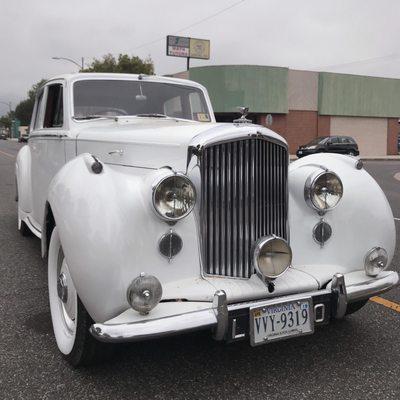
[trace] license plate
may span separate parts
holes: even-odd
[[[300,149],[298,152],[298,154],[302,154],[303,153]]]
[[[308,297],[290,301],[273,303],[269,302],[262,306],[250,308],[250,339],[251,345],[255,346],[277,340],[280,340],[296,336],[310,334],[314,333],[314,318],[312,306],[312,299]]]

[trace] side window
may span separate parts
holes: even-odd
[[[346,137],[342,137],[342,143],[345,144],[352,144],[351,140],[350,139]]]
[[[176,96],[176,97],[170,99],[164,102],[164,114],[171,117],[179,118],[183,118],[183,110],[181,98],[180,96]]]
[[[330,143],[334,145],[339,144],[339,142],[338,137],[333,137],[330,139]]]
[[[39,129],[41,126],[41,122],[42,116],[41,109],[43,97],[44,90],[41,90],[37,100],[36,110],[34,124],[34,129]]]
[[[43,128],[57,128],[63,126],[63,88],[61,84],[56,84],[54,85],[48,86],[47,99],[45,111],[44,121]]]

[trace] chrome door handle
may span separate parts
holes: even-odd
[[[124,153],[124,151],[122,149],[115,149],[117,150],[113,150],[107,153],[110,155],[117,154],[119,154],[121,157]]]

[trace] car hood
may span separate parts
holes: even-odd
[[[180,171],[185,171],[187,166],[188,147],[233,138],[241,135],[246,136],[257,132],[286,143],[279,135],[261,126],[249,124],[236,125],[228,123],[203,123],[170,119],[144,118],[117,120],[91,122],[89,126],[80,128],[77,134],[77,154],[89,152],[105,163],[156,169],[166,165]]]

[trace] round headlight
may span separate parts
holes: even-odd
[[[175,174],[163,178],[154,186],[153,197],[153,204],[154,208],[158,214],[162,218],[169,221],[176,221],[188,215],[192,210],[195,204],[196,198],[196,191],[194,186],[190,180],[184,174]]]
[[[386,250],[380,247],[375,247],[368,251],[365,257],[364,261],[364,265],[366,274],[373,277],[378,275],[380,272],[386,268],[388,260],[388,256]]]
[[[328,171],[310,175],[305,184],[305,198],[307,202],[311,207],[323,212],[332,209],[337,206],[343,195],[343,186],[341,180],[335,173]]]
[[[290,247],[286,241],[282,238],[274,236],[268,236],[259,239],[256,243],[253,256],[253,260],[254,266],[259,274],[268,279],[274,279],[284,273],[291,264],[292,256],[292,252]]]

